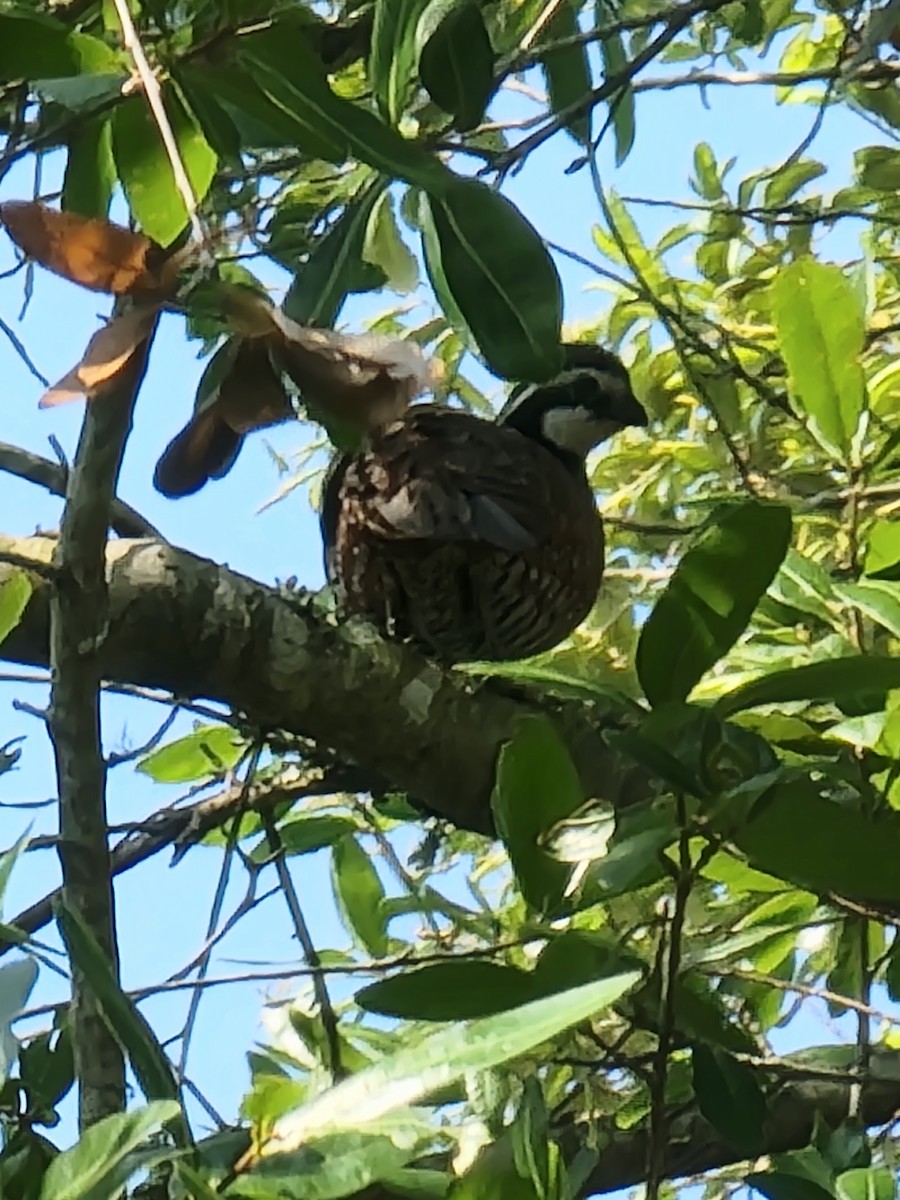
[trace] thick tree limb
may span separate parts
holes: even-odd
[[[535,711],[536,704],[497,686],[479,683],[459,673],[444,674],[409,648],[381,642],[367,625],[355,621],[339,625],[318,596],[285,599],[270,588],[173,547],[151,541],[117,541],[107,548],[110,599],[108,631],[99,655],[105,678],[167,689],[181,697],[206,697],[236,708],[260,729],[286,729],[334,750],[342,760],[356,765],[376,790],[386,781],[461,828],[490,832],[490,800],[497,754],[523,715]],[[616,720],[600,698],[593,704],[549,702],[589,793],[620,804],[647,794],[643,775],[613,753],[600,736]],[[41,666],[47,663],[47,582],[33,573],[34,593],[20,625],[0,647],[0,657]],[[49,538],[0,538],[0,549],[47,561],[54,545]],[[0,565],[0,581],[12,569]]]

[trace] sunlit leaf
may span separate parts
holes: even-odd
[[[384,890],[373,864],[356,837],[346,836],[333,846],[332,877],[335,897],[347,928],[372,955],[381,956],[387,953],[388,946],[386,913],[383,906]]]
[[[727,716],[743,709],[799,701],[829,701],[838,702],[851,699],[857,702],[866,697],[876,697],[878,693],[900,687],[900,659],[894,658],[858,655],[773,671],[738,687],[721,698],[715,706],[720,715]]]
[[[172,1148],[162,1143],[150,1145],[149,1140],[162,1126],[178,1117],[181,1108],[173,1100],[161,1100],[127,1113],[118,1113],[100,1120],[84,1132],[75,1146],[59,1155],[48,1167],[40,1194],[41,1200],[110,1200],[119,1195],[125,1183],[136,1172],[172,1157]]]
[[[204,725],[188,735],[151,752],[139,761],[137,769],[159,783],[182,783],[224,773],[237,765],[246,748],[246,739],[230,726]]]
[[[855,289],[840,267],[804,257],[781,269],[772,285],[773,312],[781,350],[788,368],[792,395],[800,411],[809,418],[810,427],[827,452],[849,460],[865,405],[865,378],[859,358],[865,343],[865,314]]]
[[[33,592],[33,586],[29,577],[24,571],[17,571],[0,583],[0,646],[13,629],[17,627],[24,613]]]
[[[791,535],[791,517],[788,508],[752,501],[726,508],[707,524],[685,555],[642,630],[636,657],[636,669],[646,696],[655,705],[668,700],[683,700],[703,675],[728,651],[748,625],[756,606],[776,574],[787,551]]]

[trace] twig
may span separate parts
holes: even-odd
[[[112,0],[122,29],[124,45],[131,55],[159,132],[172,169],[175,183],[185,205],[193,238],[200,248],[205,244],[204,232],[197,213],[197,200],[183,163],[173,131],[167,115],[157,79],[145,55],[126,0]]]
[[[107,759],[107,764],[110,768],[118,766],[144,756],[156,747],[172,726],[180,713],[180,708],[175,704],[157,729],[143,744],[130,750],[119,753],[111,752]]]
[[[312,984],[328,1046],[330,1074],[335,1083],[345,1076],[346,1072],[342,1065],[339,1029],[336,1015],[321,968],[322,964],[301,907],[283,852],[283,843],[272,813],[268,812],[262,815],[262,823],[297,939],[301,946],[305,960],[312,973]]]
[[[58,577],[58,570],[54,565],[43,560],[33,558],[10,551],[0,551],[0,562],[29,571],[33,572],[45,578],[52,580]]]
[[[250,752],[245,775],[239,795],[237,811],[229,829],[221,868],[207,926],[207,943],[198,965],[198,977],[194,984],[202,980],[208,969],[212,948],[212,939],[219,922],[235,853],[241,820],[263,749],[263,742],[257,742]],[[181,1035],[181,1049],[177,1070],[179,1078],[184,1078],[191,1039],[203,992],[196,987],[191,997],[185,1022]]]
[[[58,464],[31,452],[4,442],[0,442],[0,470],[36,484],[59,496],[65,496],[69,469],[62,463]],[[155,527],[135,510],[118,499],[113,499],[110,511],[110,525],[120,537],[165,539]]]
[[[2,317],[0,317],[0,329],[10,342],[32,375],[46,388],[50,386],[50,382],[38,369],[31,359],[24,345],[14,331]]]

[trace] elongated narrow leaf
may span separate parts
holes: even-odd
[[[560,330],[562,303],[561,283],[554,264],[535,229],[509,200],[475,180],[455,180],[440,197],[428,196],[427,217],[433,225],[443,279],[490,368],[505,379],[541,381],[561,370]]]
[[[177,1103],[180,1093],[172,1067],[151,1028],[134,1003],[121,988],[99,943],[80,918],[61,903],[56,910],[59,927],[71,960],[83,974],[101,1005],[106,1019],[126,1053],[142,1090],[149,1101],[175,1101],[176,1107],[169,1129],[180,1146],[191,1145],[191,1135]]]
[[[551,108],[555,115],[564,114],[566,130],[581,144],[586,144],[590,136],[590,110],[588,106],[578,108],[579,102],[587,101],[592,85],[590,68],[586,45],[574,44],[546,51],[540,59],[547,85]],[[579,32],[576,5],[570,0],[562,0],[547,28],[546,41],[553,42],[574,38]]]
[[[777,573],[787,551],[791,535],[791,516],[788,508],[753,501],[720,510],[687,551],[642,630],[637,649],[636,668],[645,694],[652,704],[684,699],[701,678],[733,645],[746,628],[756,606]]]
[[[124,1184],[135,1171],[172,1157],[172,1149],[162,1144],[152,1148],[147,1145],[148,1139],[180,1114],[178,1104],[170,1100],[161,1100],[131,1112],[115,1114],[99,1121],[84,1132],[75,1146],[59,1155],[47,1168],[40,1194],[41,1200],[110,1200],[119,1195]]]
[[[626,84],[609,101],[610,114],[615,138],[615,150],[616,166],[621,165],[627,158],[634,144],[636,128],[635,119],[635,100],[634,93],[630,85]],[[601,49],[604,66],[604,76],[606,80],[627,74],[628,59],[621,33],[602,38]],[[600,0],[597,8],[609,15],[609,0]]]
[[[499,833],[505,844],[522,893],[531,906],[542,911],[552,909],[561,900],[570,875],[570,867],[554,858],[541,841],[541,836],[577,810],[585,799],[578,773],[555,727],[545,717],[530,717],[522,721],[515,735],[501,750],[492,799],[492,809]]]
[[[145,234],[167,247],[184,228],[188,220],[188,214],[155,122],[143,96],[134,96],[117,107],[112,118],[113,152],[118,173],[132,212]],[[167,90],[164,100],[183,163],[196,201],[202,201],[212,181],[217,163],[216,156],[195,121],[187,112],[173,90]]]
[[[523,1054],[552,1037],[611,1005],[638,981],[640,975],[636,972],[605,979],[518,1007],[502,1014],[451,1026],[402,1049],[319,1096],[280,1124],[270,1149],[288,1150],[312,1138],[345,1128],[357,1128],[452,1083],[468,1072],[484,1071]]]
[[[888,631],[896,638],[900,638],[900,582],[885,580],[864,580],[856,584],[850,583],[835,585],[836,594],[849,605],[855,607],[868,618]]]
[[[536,995],[535,981],[531,974],[514,967],[486,961],[463,961],[430,964],[375,983],[363,989],[355,997],[358,1004],[366,1010],[393,1017],[442,1021],[471,1019],[504,1011],[534,999]]]
[[[139,761],[137,769],[159,783],[184,783],[222,773],[237,765],[246,747],[246,740],[231,726],[204,725],[188,735],[151,752]]]
[[[0,584],[0,644],[19,623],[33,592],[33,587],[27,574],[23,571],[17,571]]]
[[[374,956],[385,955],[388,948],[383,886],[371,861],[355,837],[344,837],[333,847],[332,874],[335,897],[349,931]]]
[[[286,314],[299,323],[329,327],[333,325],[347,296],[351,293],[370,290],[384,283],[384,274],[380,269],[364,262],[362,257],[369,220],[374,206],[382,192],[380,187],[370,187],[350,203],[326,235],[317,242],[308,259],[294,278],[283,305]]]
[[[802,701],[858,702],[862,698],[900,687],[900,658],[859,655],[819,662],[772,672],[729,692],[718,701],[715,709],[724,717],[748,708]]]
[[[411,90],[416,68],[416,33],[419,20],[428,0],[376,0],[374,7],[374,21],[369,58],[369,76],[381,114],[392,124],[398,124]]]
[[[480,7],[476,3],[466,2],[448,7],[446,0],[432,0],[420,23],[419,38],[432,10],[438,5],[445,14],[443,18],[423,44],[419,60],[419,72],[423,85],[435,103],[454,118],[454,126],[461,131],[472,129],[480,123],[495,86],[494,74],[495,56]]]
[[[378,119],[375,114],[336,95],[325,79],[313,72],[301,76],[296,72],[290,81],[266,62],[247,54],[245,60],[259,87],[275,107],[303,122],[312,132],[339,147],[345,157],[354,156],[360,161],[369,164],[390,178],[399,178],[426,188],[433,194],[442,194],[454,177],[437,158]]]
[[[791,393],[800,411],[809,418],[810,428],[826,451],[848,461],[865,405],[865,378],[859,359],[865,344],[865,311],[855,288],[840,267],[805,257],[781,269],[772,286],[773,313],[781,349],[789,372]]]

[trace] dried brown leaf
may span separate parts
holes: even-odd
[[[80,362],[43,394],[39,402],[41,408],[53,407],[79,398],[92,399],[115,379],[149,335],[159,310],[159,305],[142,305],[115,317],[93,335]]]

